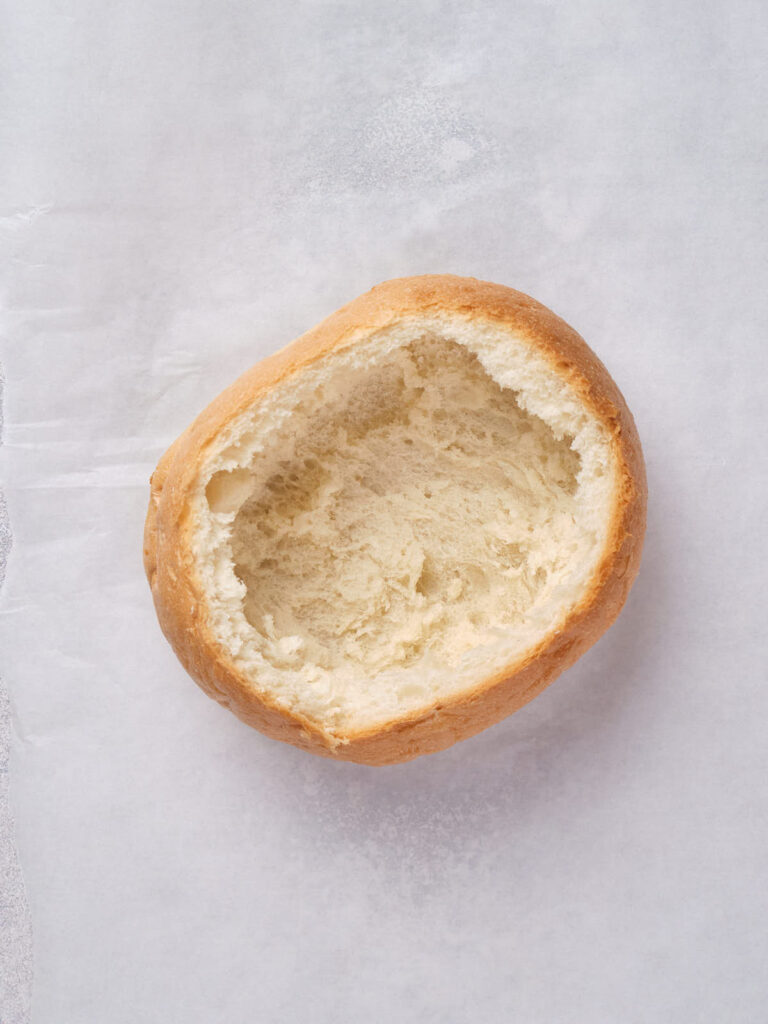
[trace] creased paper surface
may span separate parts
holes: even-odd
[[[215,1021],[408,1022],[762,1021],[768,1004],[768,817],[766,721],[764,387],[765,371],[765,6],[747,2],[618,4],[388,3],[47,3],[15,4],[5,35],[2,364],[6,380],[2,476],[14,536],[0,614],[1,667],[12,703],[11,794],[35,941],[31,1024],[210,1024]],[[331,763],[264,739],[204,697],[185,676],[159,632],[141,567],[141,534],[151,468],[175,435],[237,374],[376,282],[393,276],[448,270],[513,285],[548,304],[585,335],[625,392],[646,449],[650,488],[649,530],[642,574],[618,623],[572,671],[516,717],[440,755],[384,770]],[[21,974],[0,1021],[25,1024]]]

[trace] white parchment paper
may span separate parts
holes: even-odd
[[[2,474],[14,537],[0,615],[1,666],[12,700],[11,794],[34,937],[33,1024],[201,1024],[252,1021],[566,1023],[764,1022],[768,1003],[768,771],[765,588],[765,322],[766,5],[748,0],[548,3],[325,2],[30,0],[7,11],[5,36],[2,362],[7,380]],[[651,510],[643,573],[617,626],[566,676],[518,716],[440,755],[384,770],[331,763],[264,739],[203,696],[182,672],[159,632],[140,565],[148,477],[162,449],[232,377],[374,283],[391,276],[443,270],[497,280],[536,295],[579,329],[614,373],[635,414],[648,460]],[[22,968],[2,1007],[2,1024],[19,1024],[26,1015]],[[17,960],[21,931],[4,930]]]

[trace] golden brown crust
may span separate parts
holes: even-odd
[[[164,455],[152,477],[150,502],[145,529],[145,565],[161,627],[187,671],[209,695],[265,734],[321,755],[375,765],[391,764],[441,750],[490,726],[523,706],[582,655],[607,629],[619,613],[638,570],[645,528],[646,482],[642,452],[634,421],[620,392],[601,362],[577,333],[551,311],[528,296],[503,286],[450,275],[432,275],[387,281],[347,305],[281,351],[257,364],[214,400]],[[485,680],[483,684],[420,713],[406,715],[384,726],[351,736],[346,744],[338,745],[314,723],[256,693],[222,650],[206,623],[205,599],[196,582],[189,540],[188,496],[204,452],[225,424],[281,381],[330,352],[407,315],[431,312],[460,314],[502,322],[532,342],[571,383],[585,403],[609,429],[621,483],[602,560],[581,603],[572,610],[562,627],[543,641],[521,663]]]

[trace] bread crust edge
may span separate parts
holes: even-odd
[[[372,765],[393,764],[442,750],[495,724],[527,704],[593,645],[617,618],[639,569],[646,522],[647,487],[644,460],[634,420],[619,389],[601,362],[578,334],[551,310],[523,293],[504,286],[453,275],[430,275],[386,281],[348,304],[283,349],[253,366],[217,397],[162,456],[151,479],[151,493],[144,534],[144,564],[161,628],[187,672],[208,695],[265,735],[322,756]],[[533,343],[608,429],[619,479],[603,555],[583,597],[561,626],[511,665],[474,687],[417,712],[405,714],[371,729],[350,734],[341,741],[309,719],[259,693],[224,652],[207,624],[205,595],[195,575],[188,500],[201,460],[223,426],[284,380],[319,359],[411,314],[449,313],[499,322]]]

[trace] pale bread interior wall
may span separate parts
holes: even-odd
[[[469,687],[523,655],[553,629],[584,592],[604,545],[614,483],[608,433],[539,352],[501,326],[456,319],[422,317],[387,329],[327,357],[272,390],[253,410],[229,425],[207,457],[199,479],[196,552],[216,635],[256,687],[340,735],[430,704]]]

